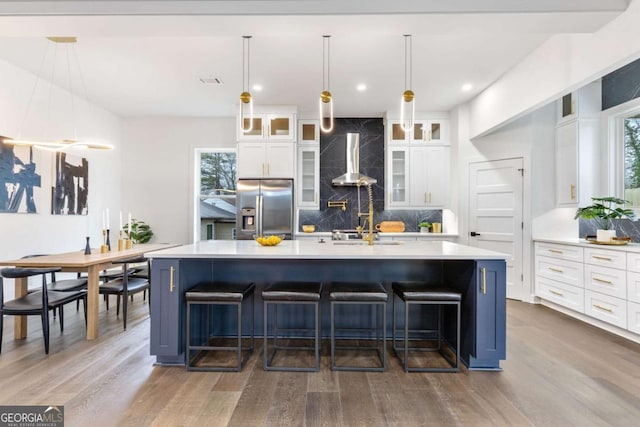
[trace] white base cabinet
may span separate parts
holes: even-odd
[[[568,244],[537,241],[535,245],[535,295],[541,299],[569,309],[582,319],[603,327],[607,324],[620,329],[607,327],[608,331],[623,331],[618,333],[640,342],[640,252],[635,248],[618,247],[605,249],[585,243]],[[597,322],[589,320],[594,318]]]

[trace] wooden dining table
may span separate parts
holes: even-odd
[[[111,265],[115,261],[132,258],[154,251],[178,245],[162,243],[164,244],[134,244],[132,248],[119,251],[113,250],[102,254],[99,249],[92,249],[91,254],[84,255],[85,250],[27,258],[23,258],[5,261],[0,261],[0,266],[9,266],[30,268],[53,267],[61,267],[63,272],[86,272],[88,276],[87,305],[87,325],[86,336],[87,340],[93,340],[99,337],[98,317],[99,303],[99,272],[113,266]],[[27,335],[27,325],[26,316],[15,316],[14,331],[14,339],[25,339]],[[28,291],[28,278],[17,278],[15,282],[15,298],[26,295]]]

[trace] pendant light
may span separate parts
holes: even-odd
[[[253,100],[249,91],[250,83],[250,41],[253,36],[242,36],[243,40],[243,56],[242,60],[243,64],[242,74],[242,92],[240,95],[239,118],[241,131],[245,133],[250,132],[253,128],[254,115],[253,114]],[[248,126],[244,126],[248,120]]]
[[[326,133],[332,131],[334,123],[333,106],[333,102],[332,95],[330,91],[330,35],[323,35],[323,89],[319,98],[319,107],[320,127],[321,131]],[[325,127],[325,121],[328,120],[328,125]]]
[[[6,140],[3,143],[25,146],[33,146],[40,149],[55,151],[62,151],[71,148],[113,149],[112,145],[108,144],[78,140],[76,122],[76,96],[71,72],[72,64],[71,55],[77,67],[77,74],[84,92],[85,98],[88,102],[87,92],[75,47],[77,37],[47,37],[48,42],[40,66],[38,74],[26,108],[20,129],[18,138]],[[42,76],[50,46],[54,47],[53,57],[51,67],[51,76],[49,88],[47,109],[45,119],[49,121],[49,114],[52,109],[60,109],[51,103],[56,67],[58,49],[63,48],[67,82],[59,85],[66,88],[70,96],[70,121],[72,122],[73,134],[64,138],[56,139],[47,138],[46,132],[41,140],[26,140],[21,138],[24,125],[31,110],[32,103]]]
[[[402,95],[400,120],[402,129],[406,132],[412,132],[414,127],[415,107],[415,93],[411,90],[412,84],[412,35],[404,35],[405,41],[405,64],[404,75],[405,89]]]

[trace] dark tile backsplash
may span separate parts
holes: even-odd
[[[628,236],[631,237],[633,242],[640,243],[640,221],[632,221],[628,219],[622,219],[618,220],[614,220],[613,225],[618,237]],[[589,220],[579,219],[579,238],[583,238],[588,235],[595,235],[597,228],[596,224],[594,220]]]
[[[442,222],[442,210],[384,210],[384,171],[385,161],[383,120],[379,118],[336,118],[332,132],[327,134],[322,133],[320,139],[320,210],[299,210],[299,224],[316,224],[316,231],[330,231],[334,229],[353,229],[359,224],[357,216],[358,208],[358,187],[337,187],[332,185],[332,179],[346,172],[346,133],[360,133],[360,172],[376,179],[377,183],[373,185],[374,219],[376,223],[385,220],[403,221],[407,231],[419,231],[417,225],[420,221]],[[368,212],[368,198],[366,186],[360,187],[361,211]],[[348,200],[346,212],[338,208],[327,208],[327,201]]]

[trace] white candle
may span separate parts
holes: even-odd
[[[132,219],[130,211],[128,214],[128,226],[129,236],[131,239],[132,225]]]
[[[122,230],[122,211],[120,211],[119,214],[119,230]]]
[[[86,235],[87,237],[90,236],[90,226],[91,228],[90,218],[88,214],[87,213],[86,224]]]
[[[106,229],[108,230],[110,229],[109,224],[109,210],[107,207],[106,212]]]

